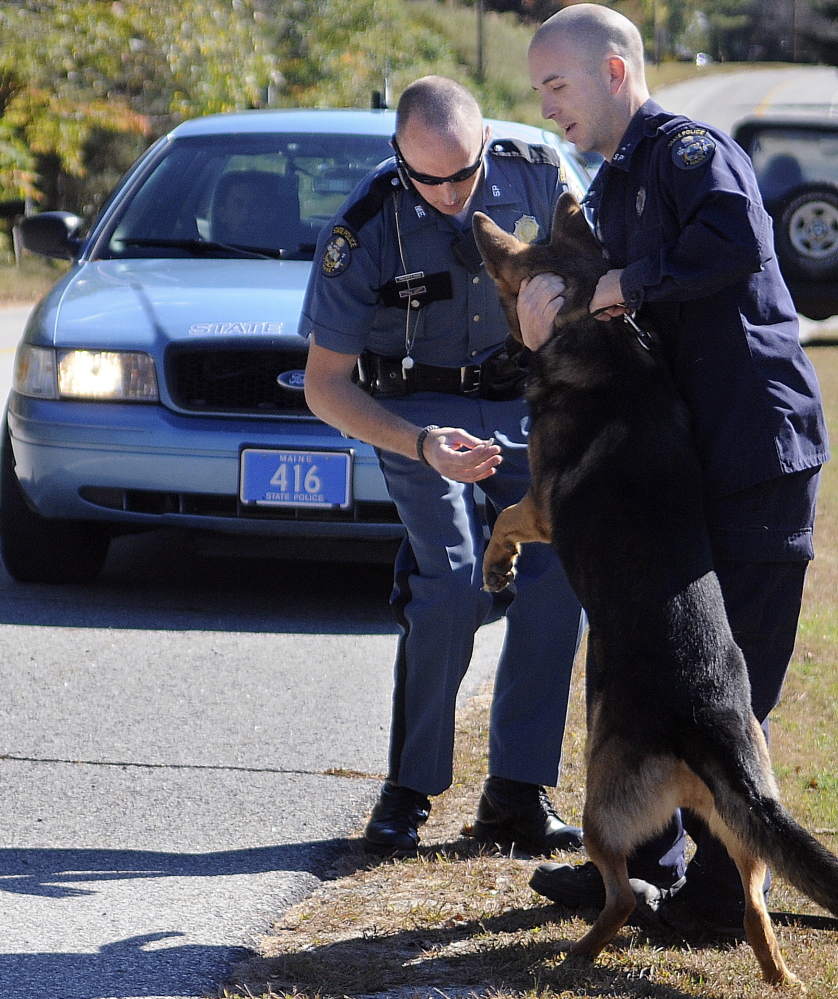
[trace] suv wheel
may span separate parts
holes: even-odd
[[[0,550],[6,569],[15,580],[21,582],[62,584],[91,582],[97,577],[105,562],[110,542],[110,536],[96,525],[80,521],[59,520],[42,517],[29,506],[17,479],[11,440],[5,420],[2,427],[2,452],[0,456]]]
[[[810,184],[796,189],[789,195],[777,214],[779,220],[775,236],[778,256],[782,265],[797,276],[817,280],[838,276],[838,189],[822,184]]]

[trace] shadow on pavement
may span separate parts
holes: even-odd
[[[390,565],[204,555],[197,552],[195,538],[170,530],[114,540],[102,577],[90,585],[45,585],[13,582],[0,565],[0,623],[48,627],[83,627],[152,630],[233,630],[248,633],[350,634],[393,634],[398,630],[388,606],[393,573]]]
[[[58,953],[0,954],[0,984],[5,999],[12,999],[36,996],[40,999],[108,999],[112,997],[192,997],[200,993],[206,995],[215,994],[219,983],[231,963],[249,957],[251,952],[243,948],[188,944],[172,946],[179,934],[153,933],[106,944],[93,953]]]
[[[362,866],[369,862],[361,852],[348,850],[352,842],[343,838],[302,843],[195,854],[132,850],[62,849],[0,849],[0,891],[58,899],[93,893],[82,886],[97,882],[175,877],[211,877],[272,872],[305,872],[321,880],[332,878],[335,858],[357,855],[357,864]]]
[[[233,963],[255,955],[245,947],[178,942],[183,933],[166,930],[131,937],[101,945],[95,951],[0,953],[0,996],[4,999],[103,999],[125,997],[153,999],[215,995]],[[340,838],[297,844],[193,854],[146,851],[79,849],[0,849],[0,893],[35,896],[60,901],[96,893],[98,882],[192,877],[199,878],[279,872],[307,873],[321,880],[336,876],[333,865],[340,854],[341,873],[345,873],[347,855],[360,865],[366,862],[361,850],[351,851],[349,840]]]

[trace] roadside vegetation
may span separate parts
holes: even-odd
[[[108,190],[144,147],[185,118],[221,111],[261,107],[369,106],[372,92],[389,90],[395,99],[408,81],[431,71],[454,76],[476,89],[488,115],[537,120],[537,110],[523,72],[525,47],[535,25],[561,6],[562,0],[481,0],[482,19],[473,0],[150,0],[2,0],[0,14],[0,235],[4,230],[7,255],[10,221],[26,207],[59,208],[89,215],[99,207]],[[655,86],[689,71],[697,51],[725,68],[746,59],[838,60],[838,7],[826,0],[678,0],[604,0],[632,18],[643,34]],[[483,25],[484,61],[477,60],[477,23]]]
[[[46,0],[35,9],[25,4],[0,4],[0,27],[5,33],[0,60],[0,305],[35,301],[67,266],[37,260],[24,252],[21,265],[16,267],[11,238],[13,220],[24,213],[26,197],[40,210],[63,209],[92,219],[117,180],[144,148],[179,121],[195,115],[246,107],[287,106],[369,106],[373,90],[388,91],[393,104],[406,83],[425,73],[439,73],[459,79],[475,91],[486,115],[554,127],[543,120],[526,71],[526,51],[534,27],[511,11],[485,11],[482,75],[478,71],[474,4],[416,0],[401,5],[393,0],[333,0],[317,5],[280,1],[237,0],[232,6],[219,0],[147,0],[134,4]],[[753,64],[725,62],[698,69],[690,60],[671,60],[647,67],[651,88],[710,73],[730,72]],[[231,74],[230,65],[239,65],[242,51],[249,52],[239,73]]]
[[[25,253],[20,266],[12,264],[0,265],[0,307],[31,303],[39,300],[66,269],[67,265],[62,262],[52,261]]]
[[[463,79],[478,95],[486,115],[522,121],[533,125],[555,127],[541,118],[539,100],[532,90],[527,70],[526,52],[535,27],[530,23],[523,23],[511,13],[486,12],[484,19],[483,80],[477,77],[477,40],[474,10],[469,7],[439,3],[434,0],[412,0],[410,8],[417,21],[446,36],[461,73],[467,74]],[[692,78],[720,72],[729,73],[744,69],[753,69],[755,64],[731,61],[699,67],[691,60],[669,60],[647,64],[647,79],[651,90]],[[771,63],[771,68],[780,68],[785,64]]]
[[[583,935],[587,924],[535,894],[527,885],[536,861],[528,856],[483,855],[461,829],[474,815],[485,774],[489,692],[473,700],[459,721],[454,787],[434,801],[419,858],[374,862],[362,851],[359,838],[350,840],[330,876],[312,896],[284,913],[260,946],[261,956],[241,964],[222,996],[297,999],[357,998],[383,994],[389,999],[464,999],[471,996],[511,999],[764,999],[779,994],[760,980],[756,962],[748,945],[693,945],[645,937],[640,931],[625,927],[613,945],[591,966],[564,960],[560,944]],[[772,756],[785,803],[799,821],[834,852],[838,852],[838,548],[838,462],[825,466],[817,523],[817,557],[809,572],[798,644],[782,702],[773,715]],[[809,999],[838,998],[838,922],[776,878],[770,901],[782,950],[790,967],[806,983]],[[584,663],[580,660],[576,669],[561,785],[552,797],[565,820],[580,823],[584,799]],[[833,345],[808,349],[819,373],[833,439],[838,439],[838,349]],[[554,859],[572,862],[580,858],[568,854]]]

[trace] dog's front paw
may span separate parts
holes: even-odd
[[[483,567],[484,590],[491,592],[500,592],[514,580],[516,572],[515,565],[519,552],[518,545],[500,537],[496,529],[489,541],[483,559]]]
[[[494,573],[484,574],[484,583],[483,587],[484,591],[492,593],[498,593],[505,589],[514,578],[514,573],[510,573],[502,576]]]
[[[483,570],[484,590],[493,593],[502,592],[514,579],[516,574],[514,564],[510,559],[493,563],[484,562]]]

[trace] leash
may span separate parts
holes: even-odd
[[[637,324],[632,314],[625,313],[618,317],[613,318],[621,318],[625,324],[630,327],[637,341],[643,349],[650,351],[654,341],[652,335]],[[612,306],[607,306],[594,311],[591,316],[596,317],[608,311]]]
[[[637,341],[645,350],[650,351],[653,341],[652,335],[637,324],[632,315],[624,313],[623,318],[624,322],[632,328]]]

